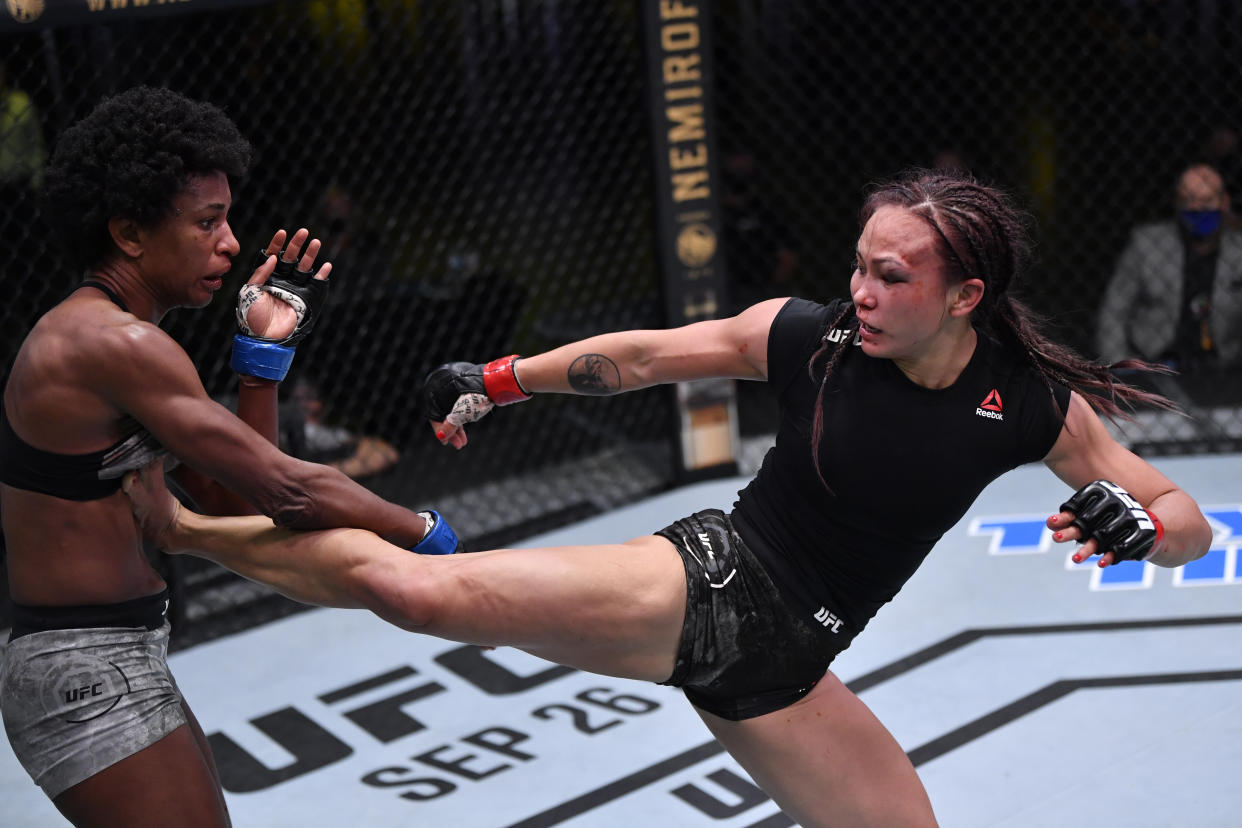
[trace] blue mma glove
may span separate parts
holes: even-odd
[[[241,332],[235,336],[230,366],[238,373],[276,381],[284,380],[290,367],[295,353],[294,346],[309,334],[325,306],[328,293],[328,280],[315,279],[313,273],[297,270],[294,262],[283,261],[278,254],[275,269],[263,286],[245,284],[239,292],[236,314],[237,323]],[[290,335],[279,341],[257,336],[249,326],[247,318],[249,310],[265,291],[290,305],[295,311],[297,323]],[[261,250],[255,259],[254,270],[266,264],[268,254]]]
[[[294,348],[239,334],[234,336],[230,365],[236,373],[279,382],[285,378],[295,355]]]
[[[1150,557],[1164,536],[1163,526],[1157,517],[1142,506],[1126,490],[1106,480],[1097,480],[1082,487],[1068,500],[1060,506],[1060,510],[1075,515],[1072,524],[1080,529],[1083,543],[1091,537],[1097,540],[1099,555],[1111,550],[1115,562],[1126,560],[1142,561]]]
[[[463,545],[445,519],[437,511],[431,510],[417,513],[427,522],[428,527],[422,540],[410,550],[419,554],[432,554],[436,555],[453,554],[466,551]]]

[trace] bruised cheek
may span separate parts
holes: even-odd
[[[890,291],[891,313],[894,313],[907,320],[913,320],[919,317],[924,302],[926,298],[926,291],[922,286],[914,283],[906,282],[897,286],[895,290]]]
[[[926,284],[919,281],[919,283],[908,283],[904,296],[905,303],[909,312],[919,316],[925,313],[939,314],[943,309],[939,294]]]

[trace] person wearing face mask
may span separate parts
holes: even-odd
[[[1097,324],[1097,348],[1102,361],[1113,363],[1132,357],[1158,362],[1185,375],[1242,361],[1242,234],[1229,225],[1230,199],[1219,171],[1200,162],[1187,167],[1178,177],[1175,193],[1175,216],[1167,220],[1139,226],[1132,233],[1106,289]]]

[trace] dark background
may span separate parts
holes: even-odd
[[[232,116],[257,149],[252,173],[234,192],[233,228],[248,251],[257,250],[277,227],[307,226],[334,250],[333,302],[326,323],[299,350],[294,370],[317,378],[332,422],[389,440],[403,453],[399,466],[366,482],[391,499],[420,508],[516,475],[552,475],[585,492],[602,485],[599,470],[647,468],[646,492],[674,482],[674,419],[667,388],[607,400],[564,397],[509,409],[475,427],[473,452],[448,453],[431,440],[414,398],[425,370],[447,359],[482,361],[512,352],[531,353],[605,329],[664,324],[655,250],[652,167],[642,10],[634,0],[506,3],[495,0],[359,0],[182,6],[181,15],[138,15],[0,31],[0,50],[9,85],[30,95],[48,151],[61,131],[107,95],[138,84],[164,85],[215,103]],[[1242,4],[1216,1],[1072,0],[1033,3],[986,0],[758,0],[710,3],[717,148],[728,269],[735,305],[777,294],[829,299],[846,293],[862,191],[870,181],[953,154],[980,177],[1013,190],[1038,219],[1038,262],[1020,294],[1050,319],[1055,335],[1091,356],[1095,308],[1131,225],[1170,215],[1173,179],[1186,162],[1203,157],[1213,129],[1242,127]],[[0,381],[29,326],[77,281],[41,222],[31,182],[8,180],[0,208]],[[210,393],[225,398],[235,390],[228,362],[233,290],[245,276],[237,272],[209,310],[174,312],[164,324],[194,358]],[[483,541],[506,541],[555,522],[547,503],[500,500]],[[1148,452],[1237,450],[1227,439],[1194,431],[1142,435]],[[742,433],[759,436],[775,429],[763,400],[741,388]],[[1222,159],[1236,185],[1237,155]],[[561,518],[582,516],[572,502]]]

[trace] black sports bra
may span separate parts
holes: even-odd
[[[71,455],[49,452],[32,446],[16,434],[8,420],[3,404],[0,404],[0,481],[15,488],[42,493],[69,500],[86,501],[107,497],[120,489],[121,479],[125,472],[142,467],[167,453],[148,431],[132,418],[125,418],[125,437],[109,448],[95,452]],[[77,287],[87,286],[99,289],[123,310],[128,310],[122,301],[107,285],[88,280]]]

